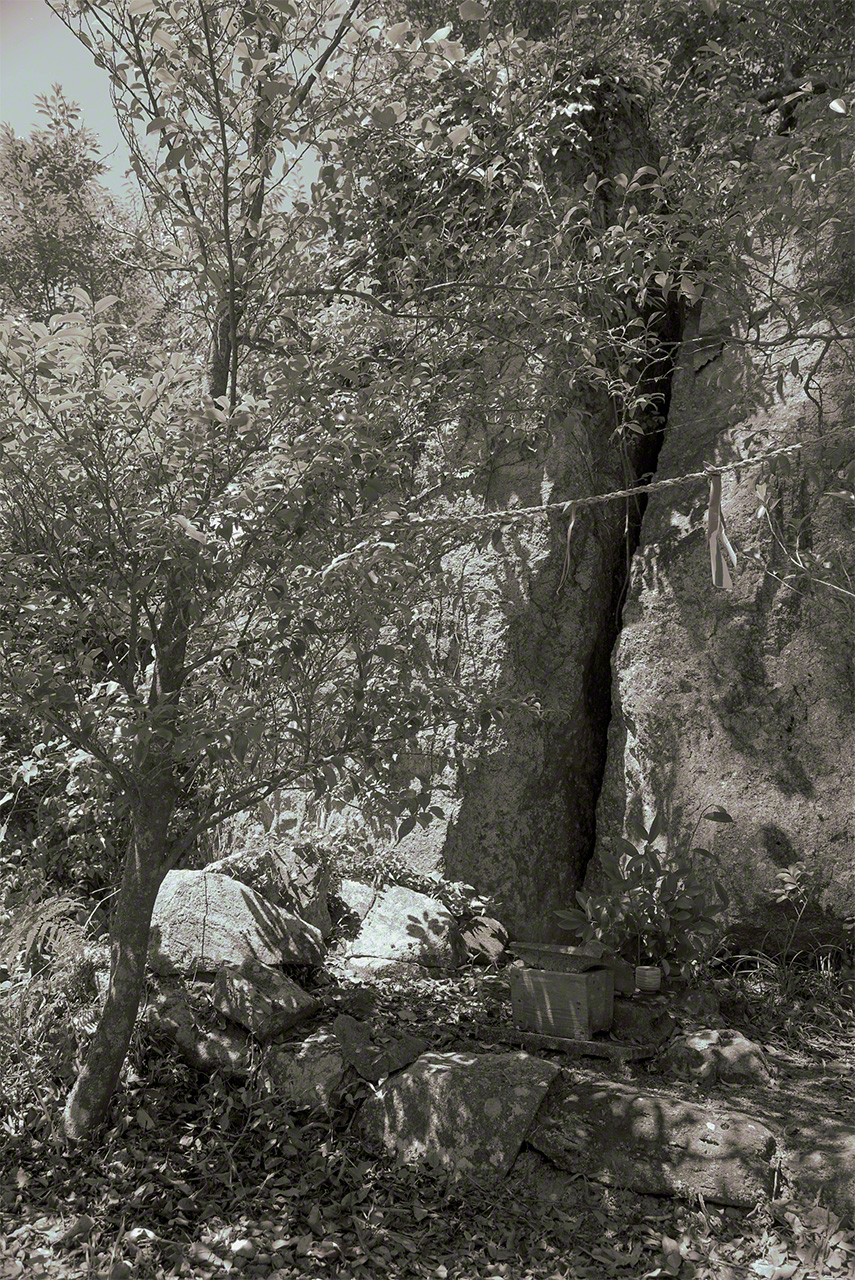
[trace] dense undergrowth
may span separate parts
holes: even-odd
[[[236,1274],[263,1277],[331,1276],[438,1277],[442,1280],[598,1280],[601,1276],[818,1277],[851,1275],[855,1246],[836,1218],[820,1206],[779,1202],[751,1213],[633,1195],[550,1170],[533,1153],[523,1151],[509,1179],[492,1186],[457,1181],[438,1171],[367,1159],[349,1128],[365,1084],[346,1097],[335,1117],[291,1110],[255,1086],[199,1076],[170,1049],[136,1033],[106,1132],[93,1146],[70,1149],[61,1135],[61,1106],[99,1008],[95,974],[104,944],[89,941],[86,953],[73,959],[45,955],[34,974],[5,979],[0,997],[0,1276],[150,1278]],[[760,957],[738,957],[709,974],[730,1025],[741,1027],[782,1054],[825,1062],[852,1036],[852,998],[838,972],[782,967]],[[376,1012],[384,1021],[419,1029],[436,1049],[491,1048],[511,1019],[502,971],[471,969],[444,981],[375,984]]]

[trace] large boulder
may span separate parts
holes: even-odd
[[[374,893],[356,936],[347,946],[345,954],[347,970],[355,975],[392,973],[399,970],[402,963],[434,970],[457,968],[465,959],[466,952],[454,918],[440,901],[402,886],[392,885]]]
[[[447,1170],[481,1179],[507,1173],[560,1069],[551,1063],[522,1052],[476,1054],[425,1052],[410,1067],[387,1080],[362,1106],[356,1123],[361,1139],[369,1150],[383,1149],[410,1163],[432,1162]]]
[[[706,529],[709,483],[703,478],[649,496],[615,655],[607,763],[596,823],[598,850],[614,852],[627,820],[665,813],[670,844],[708,846],[703,865],[726,883],[736,916],[754,913],[762,935],[778,870],[803,860],[814,897],[841,919],[855,912],[855,807],[852,802],[855,755],[850,593],[855,578],[855,543],[845,470],[852,465],[852,442],[839,432],[851,420],[852,384],[851,352],[825,337],[835,325],[850,331],[852,312],[813,323],[798,309],[804,264],[828,271],[828,298],[852,252],[829,232],[818,259],[813,243],[777,242],[750,321],[706,301],[688,326],[673,383],[667,431],[658,462],[657,481],[703,472],[705,464],[726,464],[792,446],[793,451],[763,466],[730,470],[721,477],[721,507],[738,561],[731,590],[712,586]],[[691,840],[696,821],[707,806],[723,806],[735,822],[707,825]]]
[[[468,955],[475,964],[497,965],[505,953],[509,940],[508,932],[501,922],[492,917],[481,916],[472,919],[462,928],[462,939]]]
[[[151,968],[160,974],[178,973],[188,975],[214,973],[223,966],[238,968],[247,960],[256,960],[271,966],[285,964],[318,967],[323,959],[324,949],[320,931],[313,926],[273,905],[246,886],[225,875],[185,870],[168,872],[160,889],[154,908],[148,957]]]
[[[328,904],[330,884],[327,862],[318,849],[310,843],[295,844],[265,842],[262,847],[237,851],[205,866],[205,873],[225,874],[254,890],[271,903],[284,909],[318,928],[325,939],[332,927]]]
[[[256,960],[248,960],[239,969],[223,968],[218,972],[212,988],[211,997],[214,1007],[224,1016],[244,1027],[258,1040],[263,1041],[283,1032],[312,1016],[320,1008],[320,1002],[279,971]]]
[[[657,1195],[701,1193],[707,1201],[745,1208],[752,1207],[772,1192],[775,1139],[770,1130],[747,1115],[689,1103],[679,1099],[641,1093],[627,1084],[565,1079],[551,1095],[528,1136],[528,1142],[559,1167],[580,1176],[644,1194]]]

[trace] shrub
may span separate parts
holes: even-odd
[[[632,964],[649,963],[662,965],[667,973],[673,963],[687,969],[710,952],[717,930],[717,918],[728,902],[726,892],[716,880],[711,884],[695,870],[697,857],[709,856],[708,851],[701,848],[657,850],[654,846],[663,834],[659,815],[655,816],[649,830],[641,826],[634,830],[639,845],[621,837],[618,854],[601,853],[600,864],[606,885],[602,893],[577,892],[578,907],[556,912],[561,926],[572,932],[580,943],[590,949],[621,956]],[[721,808],[711,808],[701,815],[701,820],[728,822],[733,819]]]

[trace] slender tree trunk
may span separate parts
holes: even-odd
[[[65,1136],[74,1141],[86,1139],[98,1129],[104,1121],[128,1050],[142,994],[151,919],[158,890],[168,867],[167,833],[172,806],[166,801],[153,799],[135,805],[133,817],[133,838],[127,854],[111,932],[111,965],[109,987],[104,1007],[83,1066],[68,1098],[64,1113]]]

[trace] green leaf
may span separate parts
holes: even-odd
[[[713,881],[714,887],[724,907],[727,908],[730,902],[729,896],[721,882],[717,879]]]
[[[662,831],[661,809],[655,815],[651,824],[647,839],[651,845]]]
[[[487,17],[487,11],[483,5],[474,0],[463,0],[457,10],[462,21],[479,21]]]
[[[409,816],[400,823],[397,830],[397,840],[399,843],[407,835],[414,830],[417,824],[417,820],[415,816]]]
[[[717,806],[702,815],[704,820],[721,823],[731,823],[735,820],[721,807]]]
[[[94,313],[97,315],[105,311],[119,301],[118,295],[108,295],[94,304]]]
[[[640,843],[646,842],[648,838],[648,832],[639,819],[631,817],[626,820],[626,829],[629,835]]]

